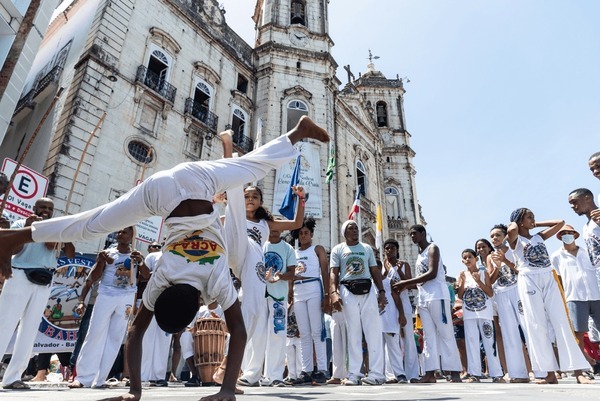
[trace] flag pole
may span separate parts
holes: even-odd
[[[359,242],[362,242],[362,211],[359,203],[359,208],[357,224],[359,229]],[[359,184],[357,187],[357,196],[360,191],[361,187]]]

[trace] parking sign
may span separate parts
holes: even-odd
[[[7,198],[4,210],[8,213],[11,221],[26,217],[33,213],[33,206],[38,199],[45,196],[48,185],[48,178],[21,164],[18,171]],[[3,161],[2,172],[10,178],[18,164],[15,160],[7,158]]]

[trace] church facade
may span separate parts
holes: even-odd
[[[146,177],[181,162],[218,159],[222,152],[217,132],[233,128],[236,152],[243,154],[291,129],[303,114],[327,129],[332,139],[331,144],[300,143],[304,178],[311,194],[306,207],[318,220],[314,241],[328,249],[342,240],[339,228],[346,219],[358,190],[361,194],[361,230],[363,241],[375,245],[377,204],[383,206],[383,238],[396,238],[401,244],[401,257],[413,263],[417,252],[408,235],[408,228],[414,223],[424,223],[417,200],[413,156],[403,110],[404,90],[402,79],[388,79],[370,63],[366,71],[357,78],[346,68],[348,79],[344,85],[336,76],[339,67],[330,53],[334,43],[328,32],[329,19],[327,0],[258,0],[255,7],[256,41],[252,46],[241,39],[227,24],[216,0],[163,0],[141,1],[75,0],[67,10],[52,21],[6,135],[0,147],[0,157],[18,158],[35,130],[40,132],[24,161],[26,165],[50,177],[49,194],[56,201],[56,215],[80,212],[117,198]],[[264,204],[276,214],[286,174],[278,170],[259,182],[265,195]],[[103,239],[82,244],[78,249],[91,253],[103,248]],[[65,88],[52,109],[48,109],[59,88]],[[326,181],[328,162],[333,168],[332,181]],[[44,113],[49,116],[39,125]]]

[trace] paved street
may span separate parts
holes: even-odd
[[[561,379],[561,384],[540,386],[532,384],[493,384],[489,382],[452,384],[441,381],[434,385],[397,385],[344,387],[338,386],[271,388],[245,388],[246,394],[238,397],[238,401],[251,400],[342,400],[346,401],[371,400],[473,400],[481,401],[530,400],[550,401],[557,400],[600,400],[600,379],[593,385],[578,385],[573,378]],[[28,391],[14,391],[0,390],[0,400],[19,400],[68,401],[95,400],[124,393],[124,388],[101,390],[82,389],[71,390],[62,385],[52,387],[38,388]],[[142,400],[164,400],[195,401],[216,391],[214,387],[198,388],[186,388],[181,385],[177,385],[167,388],[146,388]]]

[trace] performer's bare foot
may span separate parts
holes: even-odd
[[[68,387],[72,389],[77,388],[82,388],[84,387],[82,383],[81,383],[77,380],[75,380],[69,384]]]
[[[428,372],[418,380],[418,383],[422,384],[423,383],[436,383],[435,373],[432,371],[433,372]]]
[[[326,130],[320,127],[313,122],[310,118],[306,116],[302,116],[296,126],[288,133],[288,137],[293,144],[303,139],[314,139],[324,143],[328,143],[330,139],[328,135]]]
[[[219,137],[221,138],[224,151],[224,157],[226,158],[230,158],[233,152],[233,139],[234,131],[230,129],[229,129],[219,133]]]
[[[33,242],[31,235],[31,226],[19,229],[10,229],[0,230],[0,242],[3,246],[0,246],[0,275],[6,279],[12,277],[11,257],[12,257],[14,251],[18,249],[26,243]]]
[[[546,377],[542,379],[538,379],[534,380],[535,385],[536,384],[558,384],[558,380],[556,376],[555,372],[548,372],[547,376]]]
[[[202,401],[235,401],[236,399],[235,393],[231,393],[233,392],[226,390],[222,389],[216,394],[212,395],[199,399]]]
[[[140,400],[141,396],[141,394],[135,394],[131,392],[119,396],[106,398],[99,400],[102,401],[136,401]]]

